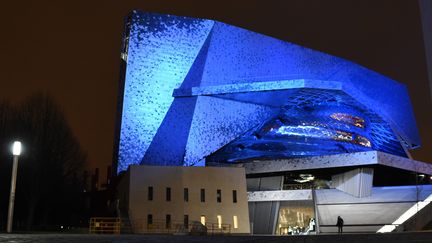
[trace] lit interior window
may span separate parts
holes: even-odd
[[[234,229],[237,229],[238,227],[238,220],[237,216],[234,215],[233,218],[233,223]]]
[[[282,126],[279,128],[273,131],[276,134],[280,135],[301,136],[313,137],[317,138],[328,137],[334,134],[328,129],[307,125],[297,125],[295,126]]]
[[[366,138],[362,136],[358,135],[355,140],[355,143],[359,144],[366,147],[371,147],[371,142]]]
[[[331,115],[331,119],[332,118],[339,121],[353,125],[360,128],[364,128],[365,126],[365,120],[362,118],[354,116],[348,114],[340,113],[334,113]]]
[[[222,216],[221,215],[217,215],[217,218],[218,228],[222,228]]]
[[[334,138],[335,140],[344,141],[352,141],[353,137],[354,136],[350,133],[341,131],[336,131],[336,134]]]
[[[314,180],[316,178],[311,174],[300,174],[299,177],[301,178],[297,179],[295,179],[293,180],[300,183],[304,183],[309,182]]]
[[[206,222],[206,219],[204,215],[201,215],[200,220],[201,224],[205,226]]]
[[[370,140],[367,139],[367,138],[360,135],[355,135],[355,137],[352,133],[341,131],[336,131],[336,133],[334,137],[333,138],[334,140],[348,142],[353,142],[353,143],[367,147],[372,147]]]

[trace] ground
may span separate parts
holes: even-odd
[[[304,243],[370,243],[432,243],[432,232],[427,232],[394,233],[380,234],[357,234],[302,236],[182,236],[160,235],[99,235],[77,234],[0,234],[0,243],[61,243],[77,242],[80,243],[117,243],[158,242],[225,242],[265,242]]]

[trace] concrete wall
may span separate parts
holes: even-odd
[[[373,175],[373,168],[358,168],[353,170],[332,176],[333,186],[337,189],[350,194],[356,197],[365,197],[370,196],[372,191]]]
[[[129,188],[130,182],[129,178],[130,174],[130,171],[127,171],[123,176],[123,177],[119,182],[117,188],[117,197],[119,205],[118,206],[117,212],[117,216],[123,218],[128,218],[129,200]]]
[[[152,166],[132,165],[129,170],[129,177],[125,178],[130,181],[129,194],[129,218],[136,233],[143,233],[147,232],[147,215],[152,214],[153,218],[153,222],[165,222],[165,218],[167,214],[171,215],[171,221],[174,223],[182,223],[185,215],[189,215],[189,222],[197,221],[200,222],[200,216],[205,215],[207,223],[217,223],[217,215],[222,215],[222,224],[231,224],[231,233],[249,233],[249,219],[246,188],[245,172],[243,168],[209,167]],[[148,187],[153,186],[153,201],[148,201]],[[171,201],[166,201],[166,188],[171,187]],[[188,202],[184,202],[184,188],[188,188],[189,194],[189,198]],[[200,197],[200,192],[201,188],[205,189],[205,202],[201,202]],[[219,188],[222,193],[222,200],[219,204],[217,201],[217,191]],[[237,216],[238,220],[238,229],[234,228],[233,216]],[[233,203],[233,190],[237,190],[237,203]]]
[[[276,200],[270,200],[276,196],[273,194],[279,195],[281,191],[283,184],[283,176],[271,176],[273,177],[249,178],[247,180],[247,184],[249,207],[249,211],[251,232],[254,234],[274,234],[276,225],[280,202]]]
[[[251,231],[255,234],[274,234],[279,210],[280,202],[278,201],[270,201],[266,202],[249,202],[249,209],[251,220]]]
[[[277,190],[281,190],[283,185],[283,176],[273,176],[271,177],[250,178],[247,178],[247,191],[264,191]]]
[[[256,191],[248,192],[248,201],[251,202],[275,201],[297,201],[302,200],[300,201],[312,200],[312,190],[308,189],[304,189],[300,190],[289,190],[267,191]]]

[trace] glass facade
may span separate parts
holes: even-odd
[[[269,118],[257,126],[251,129],[241,136],[207,157],[205,162],[217,163],[221,162],[226,163],[245,162],[258,159],[277,159],[349,153],[376,150],[405,157],[407,156],[399,140],[391,131],[390,126],[378,116],[346,95],[340,92],[311,89],[303,89],[287,93],[286,102],[282,102],[278,114]]]
[[[281,201],[278,216],[277,228],[275,233],[279,235],[292,235],[301,234],[309,230],[313,230],[314,229],[309,229],[311,220],[315,219],[314,212],[314,206],[312,201]]]

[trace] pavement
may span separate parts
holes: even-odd
[[[195,243],[202,242],[222,242],[226,243],[233,242],[233,243],[246,242],[297,243],[388,243],[432,243],[432,232],[405,232],[403,233],[367,234],[344,234],[340,235],[330,234],[326,235],[296,236],[259,236],[255,235],[251,236],[184,236],[162,235],[106,235],[72,234],[0,234],[0,243],[76,243],[126,243],[149,242],[161,243],[162,242],[191,242]]]

